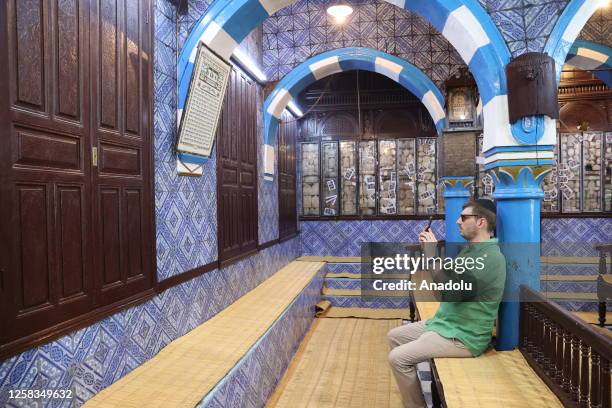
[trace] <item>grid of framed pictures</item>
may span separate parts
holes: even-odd
[[[607,212],[612,211],[612,132],[579,132],[575,133],[558,133],[558,141],[554,150],[555,164],[552,171],[543,180],[542,187],[544,194],[541,205],[542,211],[548,213],[554,213]],[[481,165],[479,176],[479,197],[485,197],[490,198],[494,189],[492,179],[486,174]],[[482,155],[482,138],[479,138],[479,155]]]
[[[303,195],[304,199],[303,216],[385,216],[434,214],[438,212],[437,165],[436,159],[437,145],[437,138],[349,140],[334,141],[303,142],[301,159]]]

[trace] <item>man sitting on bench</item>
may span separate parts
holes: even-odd
[[[388,339],[391,349],[389,360],[401,393],[404,407],[411,408],[421,408],[426,406],[417,375],[416,364],[433,358],[448,357],[473,357],[482,354],[488,347],[491,340],[492,329],[497,317],[499,305],[503,295],[506,273],[505,259],[493,235],[496,223],[496,210],[495,205],[491,200],[480,199],[467,202],[457,221],[462,236],[468,241],[468,245],[458,254],[457,258],[480,258],[480,268],[467,269],[461,274],[456,265],[455,271],[445,269],[431,271],[436,282],[446,279],[462,280],[474,283],[471,295],[460,294],[460,298],[444,294],[440,305],[434,317],[426,321],[415,322],[392,329],[388,334]],[[426,258],[435,257],[437,239],[433,233],[427,228],[420,233],[419,238]]]

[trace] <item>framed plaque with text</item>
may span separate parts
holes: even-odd
[[[448,118],[449,122],[466,122],[473,121],[473,114],[475,109],[472,92],[468,87],[464,87],[462,88],[456,88],[448,90]]]
[[[184,153],[195,158],[200,157],[204,159],[209,158],[212,150],[231,68],[230,64],[219,57],[203,43],[200,42],[195,60],[194,67],[184,110],[182,115],[177,146],[178,153]]]

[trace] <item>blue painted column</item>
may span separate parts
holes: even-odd
[[[497,233],[502,251],[505,255],[507,267],[507,274],[504,297],[499,309],[496,350],[511,350],[519,346],[519,314],[520,308],[519,287],[522,283],[536,290],[540,289],[540,210],[543,193],[540,184],[552,167],[544,165],[526,165],[522,166],[505,166],[493,168],[491,174],[495,183],[495,190],[493,194],[497,205]]]
[[[474,181],[474,176],[448,176],[440,178],[444,185],[445,219],[446,243],[447,243],[446,252],[446,256],[455,257],[458,252],[458,245],[466,242],[464,238],[460,235],[459,228],[456,222],[462,210],[463,205],[468,201],[471,195],[470,188]]]

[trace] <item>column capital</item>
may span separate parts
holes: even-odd
[[[496,200],[503,199],[532,198],[543,198],[543,192],[540,185],[546,176],[552,169],[552,165],[548,164],[541,164],[537,165],[531,165],[501,166],[490,169],[489,171],[495,183],[495,190],[493,195]]]
[[[474,182],[474,176],[444,176],[439,179],[443,182],[444,188],[444,198],[461,197],[468,197],[471,195],[470,188]]]

